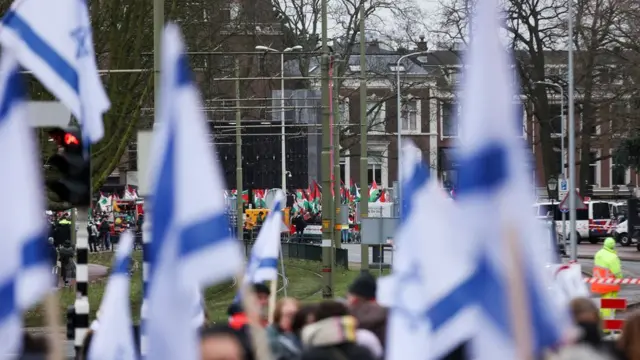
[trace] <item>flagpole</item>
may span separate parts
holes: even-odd
[[[241,119],[240,96],[240,81],[239,77],[240,73],[239,67],[240,68],[239,62],[236,58],[235,65],[235,95],[236,99],[235,122],[236,163],[236,228],[238,240],[242,242],[244,238],[244,221],[243,200],[242,196],[243,190],[242,150],[242,136]]]

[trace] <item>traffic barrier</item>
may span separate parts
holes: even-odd
[[[588,278],[584,278],[584,282],[590,284],[601,284],[622,285],[640,285],[640,278],[623,278],[619,279],[607,278],[599,278],[592,277]]]
[[[622,298],[606,298],[604,299],[595,299],[601,309],[622,310],[627,310],[627,300]],[[603,329],[610,331],[621,331],[624,326],[624,320],[614,319],[603,319]]]

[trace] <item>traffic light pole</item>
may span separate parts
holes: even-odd
[[[322,151],[321,155],[322,197],[322,254],[323,268],[322,266],[323,286],[322,295],[324,299],[329,299],[333,297],[333,281],[331,269],[333,261],[332,257],[333,243],[332,239],[331,218],[332,209],[331,202],[330,160],[331,152],[329,94],[329,60],[328,37],[328,23],[327,4],[328,0],[322,0],[321,6],[322,26],[322,47],[321,66],[322,74],[321,79],[322,95]]]
[[[74,341],[75,348],[77,354],[82,348],[84,339],[89,328],[89,320],[90,306],[88,298],[88,282],[89,278],[88,265],[88,239],[89,235],[87,230],[87,226],[78,226],[75,245],[76,247],[76,299],[74,304],[75,310],[75,319],[74,324],[75,328]],[[77,219],[88,219],[89,207],[79,207],[74,211],[75,215],[75,220],[72,224],[72,233],[76,232]]]

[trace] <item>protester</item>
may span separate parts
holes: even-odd
[[[89,235],[88,239],[89,243],[90,252],[97,252],[98,238],[98,231],[97,227],[93,221],[89,221],[87,228],[87,231]]]
[[[377,337],[381,344],[386,344],[386,329],[388,312],[385,308],[379,305],[376,301],[377,281],[370,273],[362,273],[349,287],[347,295],[347,300],[350,312],[358,321],[358,327],[373,332]]]
[[[292,331],[292,327],[295,316],[299,309],[299,304],[297,300],[292,298],[283,298],[278,301],[275,307],[274,312],[273,323],[267,327],[267,335],[274,360],[290,360],[297,359],[301,351],[300,345],[295,335]]]
[[[225,325],[219,325],[215,326],[202,328],[200,335],[201,341],[201,360],[246,360],[250,358],[247,344],[243,340],[238,332],[230,327]]]
[[[301,307],[298,311],[294,317],[292,324],[291,331],[295,336],[295,337],[298,342],[298,346],[301,347],[302,346],[301,337],[301,333],[303,328],[307,325],[312,324],[315,320],[315,311],[318,305],[314,304],[306,304]]]
[[[633,313],[626,319],[622,334],[619,339],[617,344],[617,348],[620,352],[616,354],[618,360],[640,360],[640,312],[637,311]]]
[[[74,271],[75,273],[73,258],[75,254],[75,250],[70,240],[66,240],[63,245],[59,250],[59,255],[61,266],[61,274],[64,285],[67,286],[69,285],[69,277],[75,277]]]
[[[315,312],[316,323],[306,325],[302,332],[302,338],[304,349],[300,360],[322,360],[333,359],[356,360],[376,359],[370,350],[356,343],[356,338],[357,320],[352,316],[348,315],[348,310],[346,306],[336,301],[326,301],[319,304]]]
[[[261,283],[253,284],[253,290],[256,296],[257,303],[256,304],[258,308],[263,326],[268,326],[268,306],[270,291],[268,287]],[[248,323],[248,319],[242,306],[239,302],[234,302],[229,307],[227,311],[229,318],[229,326],[236,330],[242,330]]]

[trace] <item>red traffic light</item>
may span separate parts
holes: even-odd
[[[66,133],[64,136],[64,143],[67,145],[80,145],[79,141],[76,136],[70,133]]]
[[[81,140],[79,137],[79,132],[73,130],[69,130],[58,128],[56,128],[49,131],[48,134],[49,136],[58,146],[66,148],[73,148],[81,146]]]

